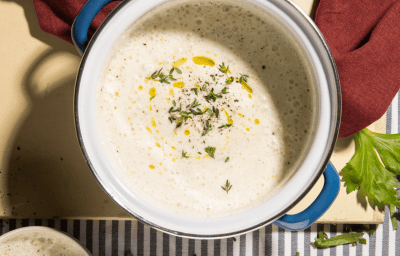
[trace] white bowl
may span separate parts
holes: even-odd
[[[0,254],[6,252],[2,249],[10,248],[12,252],[19,251],[18,254],[5,254],[8,255],[17,255],[21,256],[26,255],[33,255],[28,252],[32,252],[33,249],[40,250],[43,255],[60,255],[59,250],[65,248],[69,249],[71,254],[61,254],[64,255],[91,256],[90,252],[82,246],[73,238],[64,233],[52,228],[36,226],[27,227],[21,228],[8,232],[0,236]]]

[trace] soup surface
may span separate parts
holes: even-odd
[[[33,229],[22,232],[18,232],[7,239],[0,242],[0,255],[5,256],[53,256],[87,256],[88,254],[78,243],[71,239],[55,231],[47,232],[43,230],[31,230]]]
[[[98,82],[96,94],[96,118],[99,134],[107,155],[116,171],[131,188],[148,200],[171,212],[198,217],[213,217],[233,214],[262,203],[275,193],[279,188],[296,170],[309,141],[313,126],[315,102],[314,86],[303,55],[290,38],[267,16],[239,3],[219,1],[207,2],[201,1],[194,3],[173,3],[146,14],[126,31],[115,44],[104,65],[101,78]]]

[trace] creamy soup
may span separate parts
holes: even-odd
[[[98,82],[96,96],[96,118],[99,134],[107,155],[115,170],[130,187],[146,199],[163,208],[176,213],[200,217],[213,217],[234,214],[259,204],[273,195],[296,170],[308,143],[314,124],[315,93],[311,75],[301,52],[289,37],[267,16],[249,7],[233,2],[211,2],[199,1],[188,3],[173,3],[146,14],[123,34],[115,44],[104,65],[101,78]]]
[[[31,229],[8,235],[6,233],[7,238],[0,241],[0,255],[5,256],[77,256],[88,256],[89,254],[74,240],[56,231],[40,229]]]

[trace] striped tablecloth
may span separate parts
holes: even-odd
[[[345,225],[315,224],[303,231],[297,232],[286,231],[274,225],[270,225],[259,230],[229,239],[203,240],[186,239],[168,235],[157,231],[137,221],[99,220],[70,220],[38,219],[32,220],[28,219],[16,220],[18,219],[0,220],[0,233],[2,234],[20,227],[37,225],[53,227],[66,233],[80,241],[80,243],[91,251],[94,256],[101,255],[113,255],[124,256],[133,255],[137,256],[146,255],[202,256],[207,255],[294,255],[299,251],[301,256],[314,255],[318,256],[333,255],[374,255],[395,256],[400,255],[400,230],[393,231],[389,216],[389,212],[386,208],[384,225],[368,225],[373,229],[377,229],[373,236],[365,232],[364,237],[367,241],[366,245],[357,244],[356,246],[347,245],[324,249],[318,249],[312,246],[319,230],[327,233],[329,237],[349,232]],[[399,99],[397,95],[388,110],[386,128],[387,133],[398,133],[399,125]],[[359,225],[352,228],[360,228]]]

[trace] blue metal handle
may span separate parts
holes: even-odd
[[[329,162],[323,174],[325,179],[324,186],[322,190],[314,202],[307,208],[301,212],[297,214],[292,215],[286,214],[274,222],[272,223],[278,226],[287,230],[297,231],[305,229],[308,227],[321,217],[329,208],[338,195],[340,188],[340,179],[338,174],[331,162]]]
[[[87,34],[91,23],[95,17],[100,11],[106,5],[114,0],[89,0],[82,8],[75,19],[72,28],[72,39],[77,49],[82,56],[86,48],[84,46],[87,40]]]

